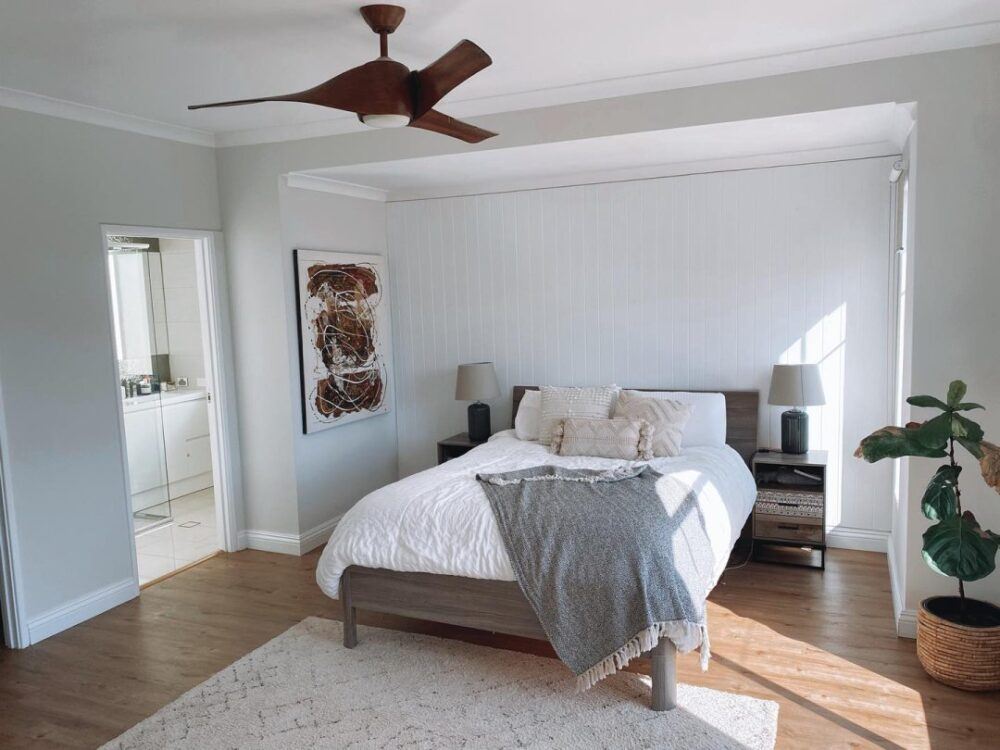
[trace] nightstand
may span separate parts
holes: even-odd
[[[442,464],[451,459],[456,458],[484,443],[471,441],[467,432],[463,432],[437,442],[437,447],[438,465]]]
[[[808,552],[811,560],[814,552],[818,551],[820,556],[819,569],[825,569],[825,532],[827,469],[827,451],[810,451],[804,454],[788,454],[760,450],[752,458],[752,471],[757,487],[757,497],[753,512],[753,537],[755,548],[755,558],[766,549],[774,547],[795,548]],[[760,558],[766,561],[817,567],[813,562],[797,562],[785,554],[775,560],[772,554],[772,559]]]

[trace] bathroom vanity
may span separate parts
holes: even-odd
[[[123,399],[133,513],[149,511],[172,499],[212,486],[212,464],[209,431],[207,391],[202,388],[188,388]],[[156,515],[164,514],[157,508]]]

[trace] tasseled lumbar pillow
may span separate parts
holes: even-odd
[[[567,418],[557,422],[552,432],[551,448],[554,453],[565,456],[589,456],[631,460],[648,460],[653,458],[652,441],[654,430],[646,420],[623,418],[600,419],[582,418]]]

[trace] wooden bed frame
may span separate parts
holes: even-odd
[[[485,580],[437,574],[396,572],[389,570],[350,566],[343,573],[340,584],[340,598],[343,610],[345,648],[357,646],[357,610],[362,609],[542,640],[548,640],[534,612],[516,582]],[[759,395],[757,391],[723,391],[726,398],[727,424],[726,442],[748,462],[756,448]],[[651,652],[652,708],[658,711],[673,709],[676,704],[676,649],[670,641],[662,639]],[[537,390],[538,386],[515,386],[513,390],[512,425],[525,390]]]

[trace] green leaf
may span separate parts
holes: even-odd
[[[867,461],[873,463],[884,458],[898,458],[906,456],[919,456],[939,458],[948,455],[942,447],[930,447],[926,446],[916,439],[915,434],[918,428],[907,428],[888,426],[874,432],[862,440],[854,456],[863,458]]]
[[[977,409],[981,409],[985,410],[985,407],[980,404],[973,402],[964,402],[957,404],[954,408],[955,411],[965,411]]]
[[[984,453],[979,441],[974,441],[961,437],[956,439],[964,448],[978,460],[982,460]]]
[[[956,516],[957,504],[956,489],[961,466],[941,465],[929,482],[922,499],[922,511],[928,519],[937,521]]]
[[[961,402],[967,391],[967,386],[962,380],[955,380],[950,383],[947,396],[947,403],[949,407],[954,407]]]
[[[953,433],[952,413],[943,413],[925,422],[913,430],[913,436],[921,445],[931,448],[939,447],[943,448]]]
[[[905,400],[911,405],[919,407],[938,408],[947,411],[951,409],[946,403],[935,397],[927,395],[918,395],[909,397]]]
[[[993,533],[983,531],[971,512],[967,511],[960,516],[953,516],[940,521],[926,530],[923,535],[924,543],[922,554],[926,562],[934,571],[946,576],[955,577],[963,581],[974,581],[985,577],[995,570],[995,558],[1000,541]]]
[[[962,438],[978,443],[983,439],[984,433],[981,427],[975,422],[959,414],[950,414],[951,424],[950,434],[957,439]]]

